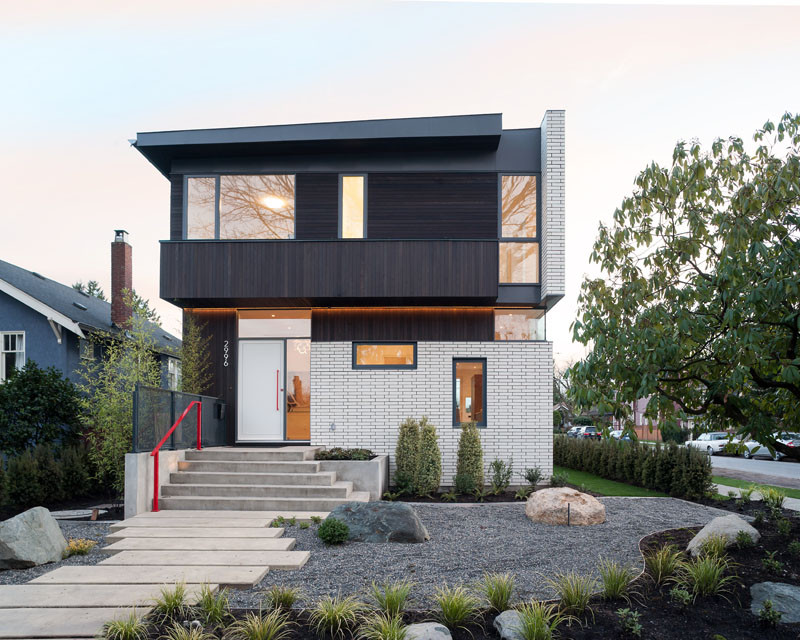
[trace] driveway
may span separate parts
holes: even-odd
[[[800,489],[800,463],[788,460],[774,461],[768,458],[755,458],[748,460],[742,457],[713,455],[712,460],[713,470],[716,475],[722,475],[748,481],[772,484]]]

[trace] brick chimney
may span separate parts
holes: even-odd
[[[115,230],[114,241],[111,245],[111,322],[118,327],[126,326],[130,319],[132,311],[129,305],[125,304],[123,289],[132,292],[132,248],[128,241],[127,232],[123,230]]]

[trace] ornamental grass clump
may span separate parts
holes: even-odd
[[[604,600],[611,601],[623,599],[627,601],[629,599],[630,585],[635,576],[635,572],[632,568],[624,566],[616,561],[605,559],[601,559],[599,565],[599,569],[601,585],[601,594]]]
[[[266,605],[271,609],[278,609],[286,611],[291,610],[293,606],[302,594],[299,588],[276,585],[273,585],[264,593]]]
[[[559,611],[558,605],[552,604],[547,605],[538,601],[522,604],[517,610],[519,614],[519,626],[517,630],[523,640],[553,640],[557,635],[557,628],[565,623],[569,624],[574,618]]]
[[[160,590],[160,595],[154,599],[151,613],[156,620],[162,624],[172,621],[180,621],[188,615],[189,611],[189,607],[187,603],[187,595],[186,584],[183,582],[179,582],[170,587],[166,585],[162,586]]]
[[[409,602],[409,598],[413,583],[405,579],[393,582],[385,582],[380,585],[373,582],[370,589],[370,599],[379,611],[391,617],[401,615]]]
[[[483,454],[479,432],[475,422],[462,423],[457,455],[456,477],[463,477],[472,479],[472,491],[483,488],[484,484]]]
[[[228,589],[224,588],[214,593],[208,584],[202,584],[198,601],[196,606],[196,610],[204,624],[218,626],[230,618],[230,613]]]
[[[450,587],[446,584],[442,587],[438,587],[435,592],[434,598],[439,610],[434,614],[437,620],[452,631],[459,629],[467,629],[468,625],[479,618],[480,599],[461,585]]]
[[[555,592],[560,602],[561,611],[567,614],[582,618],[587,611],[591,612],[589,605],[592,595],[597,590],[598,584],[593,577],[581,575],[574,571],[559,574],[547,582]]]
[[[396,468],[394,476],[394,484],[401,494],[412,494],[414,489],[415,477],[417,471],[420,446],[420,434],[419,423],[411,418],[407,418],[400,426],[395,451],[395,460]]]
[[[485,573],[482,578],[479,584],[479,589],[488,604],[490,611],[498,613],[509,609],[515,585],[515,579],[513,575],[508,573]]]
[[[129,615],[123,618],[113,620],[105,624],[102,633],[102,637],[106,640],[146,640],[149,636],[149,629],[148,625],[141,616],[137,615],[136,611],[132,611]]]
[[[408,636],[408,629],[404,624],[400,615],[388,615],[384,613],[373,613],[363,618],[359,626],[357,637],[363,640],[405,640]]]
[[[719,534],[712,534],[701,543],[700,550],[701,554],[708,556],[714,556],[718,558],[723,558],[727,556],[726,550],[728,541],[726,536]]]
[[[648,573],[657,585],[661,585],[676,575],[681,564],[682,554],[674,545],[668,544],[645,554],[645,566]]]
[[[712,596],[723,596],[730,591],[737,577],[726,574],[731,565],[727,557],[719,557],[712,555],[705,555],[680,564],[677,579],[678,584],[692,593],[694,598]]]
[[[767,509],[772,513],[777,512],[779,513],[783,507],[786,496],[786,493],[775,487],[761,486],[758,490]]]
[[[189,627],[185,627],[181,624],[175,622],[164,631],[159,640],[215,640],[216,636],[207,632],[201,627],[195,626]]]
[[[333,638],[343,638],[355,628],[360,614],[365,606],[353,596],[342,597],[338,594],[334,596],[325,596],[318,601],[309,613],[309,623],[311,627],[320,638],[327,635]]]
[[[243,619],[238,620],[228,627],[223,637],[226,640],[283,640],[291,635],[292,625],[285,613],[277,609],[267,614],[248,612]]]
[[[414,478],[414,492],[419,496],[425,496],[435,493],[441,484],[442,468],[442,458],[438,443],[438,438],[435,426],[428,421],[424,415],[419,424],[419,442],[416,467]]]

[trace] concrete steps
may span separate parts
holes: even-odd
[[[187,451],[185,460],[178,463],[178,471],[170,474],[169,483],[161,486],[160,508],[167,512],[215,510],[228,513],[236,511],[327,512],[344,503],[352,501],[369,501],[369,492],[354,491],[352,482],[337,480],[336,472],[321,472],[321,464],[313,459],[318,448],[289,446],[278,448],[242,448],[226,447]],[[224,519],[217,526],[238,526]],[[197,522],[202,527],[214,527],[213,522]]]

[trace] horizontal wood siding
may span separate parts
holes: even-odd
[[[368,177],[367,237],[374,239],[395,238],[456,238],[485,239],[497,237],[498,217],[498,186],[496,173],[371,173]]]
[[[296,234],[296,238],[301,240],[322,239],[336,239],[338,235],[338,174],[297,174],[295,180]]]
[[[256,242],[162,242],[161,247],[161,297],[188,306],[246,306],[247,301],[275,304],[280,300],[332,300],[338,307],[344,304],[336,299],[397,299],[396,305],[404,299],[431,299],[427,304],[436,304],[438,299],[463,299],[467,304],[489,303],[498,296],[498,249],[496,241],[430,241],[420,240],[386,241],[357,240],[328,242],[289,240]],[[453,304],[442,300],[438,304]]]
[[[183,176],[179,175],[170,175],[170,240],[179,240],[183,238]]]
[[[208,348],[211,364],[211,381],[209,389],[203,394],[217,397],[226,403],[226,418],[227,444],[233,444],[235,440],[236,370],[236,348],[237,338],[236,311],[232,309],[187,309],[183,313],[192,315],[198,320],[202,328],[201,332],[204,338],[210,337]],[[226,342],[228,348],[226,361],[225,356]]]
[[[386,309],[314,309],[312,313],[312,340],[322,342],[364,340],[387,341],[401,340],[418,341],[489,341],[494,339],[493,309]]]

